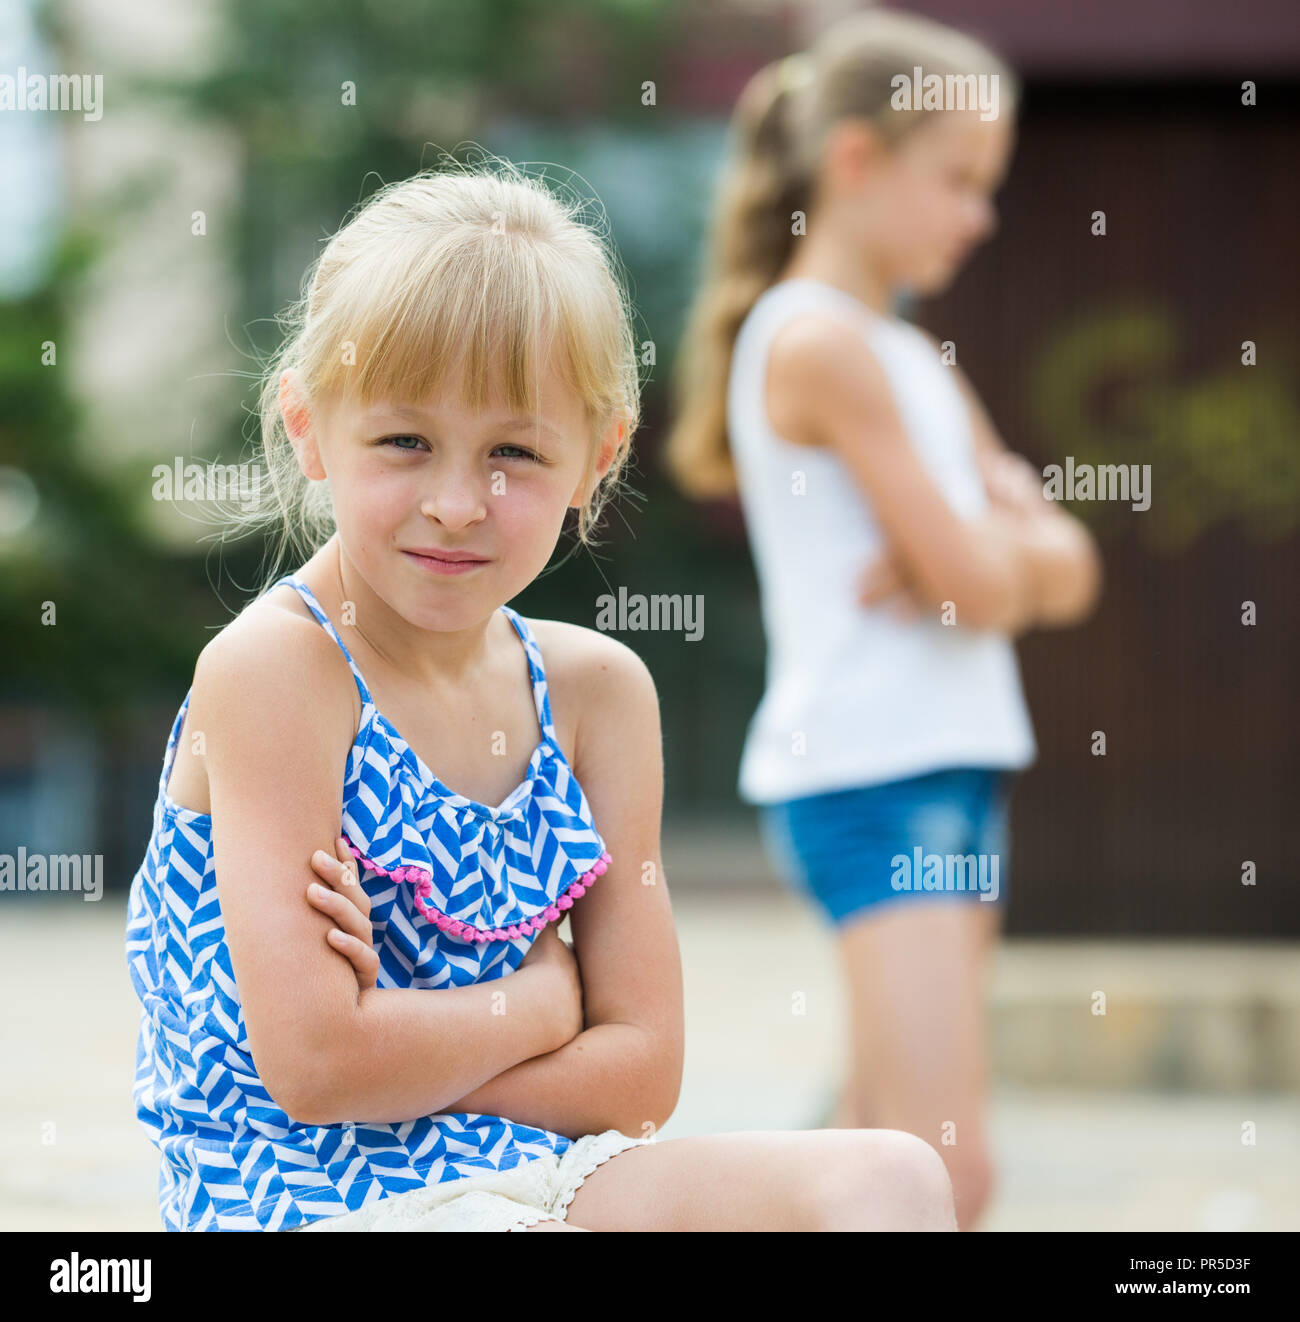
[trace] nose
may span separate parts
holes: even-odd
[[[486,501],[477,481],[471,474],[444,470],[435,477],[432,486],[421,501],[421,514],[453,532],[481,521],[486,515]]]

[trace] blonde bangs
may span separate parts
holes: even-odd
[[[379,402],[417,403],[451,391],[463,406],[480,409],[500,400],[513,412],[538,413],[541,377],[550,370],[581,399],[591,424],[617,407],[607,384],[621,354],[610,353],[609,329],[623,320],[617,301],[593,322],[591,313],[601,291],[586,287],[560,254],[522,236],[476,229],[449,236],[439,243],[396,244],[365,269],[355,269],[333,291],[332,334],[337,350],[322,345],[311,379],[321,396],[356,399],[364,408]]]

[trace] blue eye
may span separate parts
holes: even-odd
[[[424,444],[420,438],[407,435],[389,437],[385,438],[383,443],[402,450],[412,450]],[[401,443],[408,441],[414,444],[409,446]]]
[[[505,444],[497,447],[497,451],[504,450],[510,450],[515,451],[517,455],[534,462],[541,462],[539,456],[533,452],[518,446]]]

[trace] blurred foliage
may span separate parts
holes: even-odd
[[[157,601],[181,602],[188,575],[181,566],[160,555],[131,516],[127,483],[88,467],[77,453],[79,412],[66,387],[66,367],[59,368],[71,316],[66,297],[95,256],[94,241],[83,231],[69,230],[58,247],[46,284],[26,298],[7,302],[0,323],[0,395],[6,403],[0,425],[0,461],[30,477],[39,496],[34,535],[17,538],[0,555],[0,631],[5,639],[4,698],[56,704],[109,729],[123,697],[172,681],[194,658],[177,610],[159,613]],[[54,362],[42,363],[44,345],[52,345]]]
[[[1300,520],[1300,452],[1294,443],[1300,422],[1292,384],[1296,378],[1295,337],[1287,328],[1265,337],[1273,360],[1247,366],[1234,347],[1194,376],[1185,369],[1186,333],[1173,313],[1152,305],[1095,306],[1065,317],[1040,348],[1029,376],[1032,417],[1039,434],[1052,438],[1054,456],[1071,455],[1076,465],[1150,464],[1151,472],[1150,508],[1141,512],[1135,525],[1152,549],[1162,554],[1183,551],[1209,528],[1232,522],[1251,540],[1268,542],[1292,536]],[[1068,503],[1071,513],[1112,534],[1135,516],[1123,501],[1081,500]]]
[[[174,81],[155,79],[138,82],[138,94],[183,102],[187,113],[216,121],[239,137],[244,152],[243,199],[231,258],[240,278],[247,319],[263,318],[298,294],[302,273],[318,251],[318,245],[373,188],[435,163],[437,152],[477,138],[491,119],[511,112],[524,115],[591,114],[606,120],[632,115],[640,104],[633,93],[675,6],[642,0],[474,0],[226,0],[222,43],[206,76]]]

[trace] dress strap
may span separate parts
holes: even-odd
[[[158,788],[160,795],[165,795],[167,790],[173,765],[178,751],[179,740],[192,695],[192,690],[187,692],[183,702],[175,717],[168,738],[165,750]]]
[[[295,588],[313,615],[340,649],[354,677],[363,705],[369,704],[373,707],[373,700],[361,672],[332,622],[307,584],[294,575],[286,575],[277,581],[268,591],[285,584]]]
[[[541,650],[531,630],[522,616],[504,603],[500,608],[511,622],[522,641],[526,653],[531,679],[535,706],[543,737],[551,742],[555,743],[555,734],[549,701],[548,687]]]

